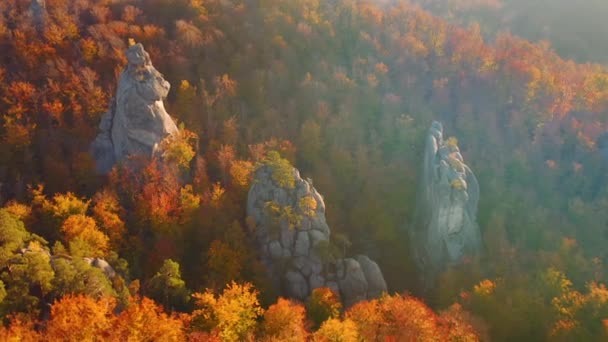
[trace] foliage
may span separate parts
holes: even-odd
[[[342,305],[338,294],[329,288],[321,287],[313,290],[306,304],[306,308],[308,317],[313,323],[313,328],[318,329],[326,320],[334,318],[339,318]]]
[[[262,163],[270,168],[273,181],[280,187],[284,187],[288,189],[291,189],[295,187],[295,177],[293,173],[293,168],[287,159],[282,158],[277,151],[269,151],[266,155],[262,162]]]
[[[108,236],[110,244],[113,248],[121,247],[126,231],[124,220],[120,217],[124,215],[124,210],[121,206],[118,198],[116,194],[107,190],[98,193],[93,198],[93,202],[94,204],[92,209],[93,217],[101,231]]]
[[[167,311],[172,311],[175,309],[184,309],[189,300],[190,295],[185,283],[181,278],[180,265],[174,261],[168,258],[163,264],[159,271],[150,280],[148,286],[148,290],[150,297],[163,304]]]
[[[112,325],[113,318],[112,311],[116,301],[106,297],[96,300],[91,297],[80,295],[73,296],[69,294],[51,306],[51,317],[46,326],[46,337],[53,340],[68,340],[93,341],[102,336],[106,336]]]
[[[605,132],[607,128],[608,73],[602,65],[579,64],[561,57],[576,56],[582,61],[605,58],[599,43],[587,50],[576,47],[587,40],[568,38],[587,30],[564,31],[553,23],[589,10],[601,17],[603,5],[577,6],[574,2],[558,1],[551,9],[539,2],[515,1],[424,0],[421,5],[470,26],[444,20],[403,1],[297,1],[275,0],[246,2],[183,0],[125,1],[47,1],[42,26],[21,0],[0,1],[0,111],[0,202],[8,202],[0,213],[0,278],[6,291],[0,313],[13,323],[0,333],[38,341],[45,328],[43,323],[9,313],[46,314],[49,301],[78,295],[121,297],[121,308],[127,308],[124,279],[164,285],[163,260],[179,261],[181,277],[194,289],[222,288],[227,281],[250,281],[272,302],[271,288],[246,230],[246,196],[256,167],[267,166],[276,185],[295,191],[294,165],[313,180],[327,202],[327,219],[336,243],[322,242],[315,247],[326,265],[343,255],[346,249],[375,256],[392,291],[408,291],[446,306],[458,299],[465,311],[453,306],[438,317],[412,297],[381,299],[348,314],[362,337],[374,339],[376,333],[398,339],[418,334],[436,339],[473,339],[469,326],[488,331],[491,340],[605,340],[604,284],[608,281],[605,228],[608,217]],[[418,291],[418,274],[402,227],[414,214],[417,183],[428,124],[440,119],[455,137],[479,182],[482,193],[478,217],[487,251],[480,260],[449,268],[435,294]],[[88,149],[126,61],[123,51],[130,41],[143,43],[155,65],[174,87],[164,104],[180,123],[180,134],[161,143],[160,156],[131,158],[128,167],[117,166],[108,177],[96,177]],[[191,322],[163,314],[151,301],[137,299],[131,302],[132,315],[102,334],[120,334],[116,339],[184,339],[182,327]],[[255,327],[236,324],[229,314],[223,324],[213,310],[199,307],[191,326],[209,333],[192,332],[192,338],[251,338]],[[317,209],[308,197],[292,206],[269,208],[292,227]],[[81,257],[116,255],[129,261],[111,281]],[[508,33],[494,34],[502,26],[535,40],[544,36],[555,42],[558,54],[545,42],[531,43]],[[323,331],[341,332],[348,324],[334,319]],[[595,25],[603,20],[582,20],[576,26]],[[462,172],[462,163],[449,159],[450,166]],[[422,323],[409,320],[401,312],[422,318]],[[208,304],[220,301],[214,294],[207,293]],[[43,238],[56,245],[51,254]]]
[[[263,314],[264,310],[260,307],[257,297],[258,293],[249,283],[239,284],[232,282],[226,286],[221,295],[216,297],[212,292],[198,293],[192,294],[196,301],[195,305],[197,308],[193,313],[194,329],[206,330],[210,328],[217,331],[220,338],[224,341],[236,341],[241,340],[253,332],[255,326],[257,317]]]
[[[122,312],[116,318],[109,334],[109,340],[132,341],[181,341],[186,340],[184,322],[178,317],[174,315],[169,315],[162,311],[162,307],[150,299],[145,297],[140,300],[131,303],[126,310]]]
[[[179,133],[173,136],[165,138],[161,143],[159,148],[162,152],[163,157],[169,162],[174,163],[179,166],[185,168],[189,168],[191,160],[193,159],[196,153],[195,150],[195,145],[198,138],[196,134],[190,131],[181,129]]]
[[[54,295],[58,298],[67,295],[75,295],[80,294],[95,298],[117,296],[110,281],[101,269],[92,266],[84,260],[77,258],[57,257],[52,262],[53,269],[55,273],[52,283],[55,290]]]
[[[301,197],[298,204],[299,209],[301,210],[303,214],[307,216],[312,217],[314,216],[317,208],[317,203],[313,196],[308,195],[308,196]]]
[[[317,342],[354,342],[359,341],[359,337],[355,323],[349,319],[341,320],[337,318],[330,318],[322,324],[319,330],[317,330],[313,336],[313,341]]]
[[[0,266],[5,267],[14,254],[19,248],[23,247],[26,240],[29,236],[22,221],[16,216],[10,213],[8,209],[0,209]]]
[[[70,253],[75,256],[102,257],[107,253],[109,246],[109,238],[98,229],[94,219],[90,217],[80,214],[70,216],[62,223],[61,230],[64,235],[65,241],[69,244]]]
[[[287,299],[279,298],[277,302],[269,307],[264,314],[264,320],[262,324],[262,341],[276,341],[297,342],[306,341],[308,334],[305,328],[306,311],[303,305]]]
[[[292,206],[282,206],[274,201],[270,201],[265,204],[264,210],[274,219],[274,223],[279,225],[285,222],[290,229],[294,229],[299,226],[303,218],[302,216],[295,212]]]

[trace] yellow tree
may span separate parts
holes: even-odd
[[[87,296],[81,295],[67,295],[57,302],[54,303],[51,308],[51,317],[47,324],[45,336],[48,340],[55,341],[95,341],[107,338],[114,319],[112,312],[116,304],[114,299],[110,297],[101,298],[97,300]]]
[[[360,341],[357,326],[353,321],[347,318],[342,321],[337,318],[331,318],[323,323],[319,330],[313,335],[313,341],[318,342],[355,342]]]
[[[79,214],[69,216],[64,222],[61,229],[65,239],[69,246],[70,252],[73,255],[93,257],[102,257],[107,253],[109,246],[109,238],[104,234],[98,230],[94,219],[84,215]]]
[[[240,341],[251,335],[255,327],[257,318],[265,312],[260,306],[258,299],[258,291],[254,289],[250,283],[239,284],[230,282],[219,297],[209,290],[204,293],[198,293],[192,294],[196,301],[197,308],[192,315],[193,322],[192,323],[194,330],[211,330],[216,331],[222,341]]]

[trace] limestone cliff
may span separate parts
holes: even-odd
[[[412,245],[419,267],[428,280],[447,265],[459,263],[465,255],[473,255],[478,253],[480,248],[480,232],[476,221],[477,209],[479,197],[479,187],[476,177],[468,166],[464,162],[455,138],[443,140],[443,128],[441,123],[434,121],[430,129],[427,138],[418,201],[416,221],[412,230]]]
[[[262,260],[268,269],[276,287],[290,297],[305,300],[316,287],[329,287],[340,294],[345,305],[350,306],[358,301],[378,296],[387,289],[382,273],[377,264],[364,255],[353,258],[333,258],[328,256],[330,245],[330,230],[325,218],[325,206],[323,198],[309,182],[301,178],[299,172],[285,160],[280,158],[277,153],[271,152],[265,161],[256,171],[253,184],[248,195],[247,214],[255,224],[255,236]]]
[[[135,44],[126,51],[128,65],[121,75],[119,80],[115,98],[111,102],[110,109],[102,116],[99,133],[91,147],[91,151],[96,161],[96,165],[98,173],[107,173],[115,163],[130,155],[152,155],[163,138],[178,133],[178,128],[165,110],[163,102],[169,91],[170,85],[154,67],[151,62],[150,57],[141,44]]]

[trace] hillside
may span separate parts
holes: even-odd
[[[136,318],[144,312],[157,320],[158,334],[168,340],[220,340],[308,338],[333,341],[331,335],[406,340],[414,335],[432,339],[553,340],[601,340],[607,338],[608,300],[607,283],[608,203],[607,143],[608,71],[599,64],[579,64],[561,57],[546,43],[532,43],[507,33],[487,32],[484,25],[460,26],[406,2],[287,0],[45,0],[5,0],[0,3],[0,211],[1,312],[7,324],[0,336],[45,333],[68,337],[82,322],[67,327],[59,317],[94,311],[98,324],[81,332],[120,340],[138,332]],[[247,214],[248,193],[257,169],[270,163],[283,170],[294,165],[316,194],[313,211],[323,198],[325,225],[331,227],[322,263],[362,254],[374,260],[382,271],[390,296],[367,300],[341,311],[337,295],[320,290],[303,305],[276,298],[285,294],[270,280],[255,242],[256,224]],[[415,216],[429,126],[437,119],[479,182],[478,224],[481,235],[479,254],[443,268],[431,288],[423,284],[408,232],[419,228]],[[163,105],[180,131],[158,145],[160,153],[119,162],[108,174],[98,175],[90,148],[104,116],[116,101],[120,75],[128,68],[126,51],[137,42],[146,50],[154,67],[171,86]],[[274,211],[291,226],[294,213],[282,207]],[[97,259],[107,263],[116,274],[106,276]],[[224,313],[240,308],[246,311],[238,318]]]

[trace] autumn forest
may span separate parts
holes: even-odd
[[[524,0],[1,0],[0,9],[0,341],[604,341],[608,339],[608,86],[606,55],[596,35],[568,37],[556,18],[564,12],[549,9],[537,22],[526,21]],[[251,215],[253,189],[264,195],[261,183],[264,170],[271,170],[270,181],[304,195],[295,209],[267,201],[263,211],[273,212],[290,229],[309,220],[331,230],[317,251],[324,276],[343,260],[362,254],[381,269],[387,291],[349,303],[344,288],[308,287],[305,299],[293,298],[274,282],[258,244],[261,224]],[[441,122],[447,146],[455,150],[478,180],[479,200],[474,211],[480,234],[479,251],[439,269],[430,283],[416,256],[412,231],[417,230],[427,138],[434,121]],[[90,148],[104,125],[104,115],[124,102],[120,92],[137,46],[145,48],[150,75],[133,66],[134,77],[152,77],[168,94],[150,101],[170,115],[176,130],[153,147],[154,153],[127,156],[102,173]],[[593,25],[581,19],[573,23],[573,32],[585,32]],[[589,0],[589,6],[608,11],[605,4]],[[154,139],[153,135],[138,133],[138,139]],[[467,185],[451,182],[458,190]]]

